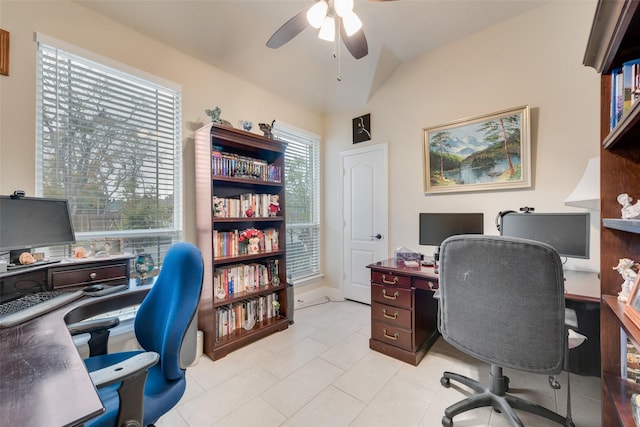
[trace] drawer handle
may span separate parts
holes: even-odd
[[[399,294],[396,290],[392,296],[388,296],[386,293],[386,289],[383,289],[383,297],[387,299],[396,300]]]
[[[398,339],[398,335],[397,331],[393,336],[387,334],[387,330],[385,329],[383,329],[383,334],[385,338],[392,340],[394,340],[394,341]]]
[[[388,319],[397,320],[398,316],[398,312],[397,311],[392,315],[388,315],[386,309],[383,309],[383,316]]]
[[[91,280],[95,280],[97,278],[97,274],[95,272],[91,272],[89,276]]]
[[[394,281],[390,281],[386,280],[386,277],[383,273],[382,278],[383,283],[392,285],[396,285],[398,281],[398,277],[396,275],[393,280]]]

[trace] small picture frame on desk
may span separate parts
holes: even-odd
[[[636,326],[636,327],[640,328],[640,294],[639,290],[640,276],[638,276],[632,288],[631,292],[627,301],[624,308],[624,313]]]
[[[111,238],[105,238],[101,239],[95,239],[91,240],[91,255],[96,256],[104,256],[119,255],[123,253],[123,239]]]

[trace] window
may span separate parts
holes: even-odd
[[[37,151],[37,195],[69,199],[78,244],[96,250],[108,248],[113,251],[136,254],[149,253],[159,266],[169,245],[182,238],[181,198],[181,92],[176,85],[138,71],[42,35],[38,34]]]
[[[286,228],[287,273],[293,280],[294,284],[299,284],[320,276],[320,219],[319,208],[320,204],[319,151],[320,138],[317,136],[281,123],[275,122],[274,134],[277,138],[288,143],[285,154]]]

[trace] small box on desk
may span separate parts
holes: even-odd
[[[414,261],[419,263],[422,259],[422,254],[413,251],[407,248],[403,247],[399,247],[395,252],[395,258],[396,262]]]

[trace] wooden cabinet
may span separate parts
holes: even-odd
[[[116,285],[129,284],[130,276],[130,263],[134,256],[129,254],[117,255],[104,258],[90,258],[66,260],[56,263],[38,265],[14,270],[4,273],[0,273],[0,294],[10,294],[25,290],[24,284],[28,283],[35,287],[39,287],[43,290],[64,290],[84,287],[93,284]]]
[[[621,340],[628,336],[637,345],[640,341],[640,331],[624,314],[624,305],[615,299],[622,283],[618,274],[613,268],[620,258],[640,259],[640,228],[634,226],[633,221],[620,220],[620,206],[616,199],[619,194],[627,193],[636,200],[640,198],[640,110],[640,101],[633,104],[630,110],[626,111],[614,128],[610,130],[610,116],[612,71],[621,67],[624,62],[640,58],[640,10],[638,0],[625,0],[613,1],[601,0],[598,4],[583,63],[601,72],[601,125],[600,129],[601,149],[601,215],[603,222],[601,229],[601,292],[602,296],[601,317],[602,426],[635,426],[631,413],[630,394],[640,392],[640,387],[622,379],[621,372],[626,356],[621,353]]]
[[[437,287],[437,277],[432,268],[419,267],[415,268],[406,267],[401,263],[396,263],[393,258],[367,266],[371,269],[371,329],[370,348],[413,365],[417,365],[438,336],[437,327],[437,301],[433,299],[433,294]]]
[[[287,316],[284,163],[285,143],[233,128],[210,124],[196,131],[195,142],[197,244],[204,257],[204,283],[198,314],[198,324],[204,335],[204,352],[215,361],[234,350],[270,334],[288,328]],[[251,252],[245,244],[240,242],[243,230],[259,230],[260,237],[257,252]]]

